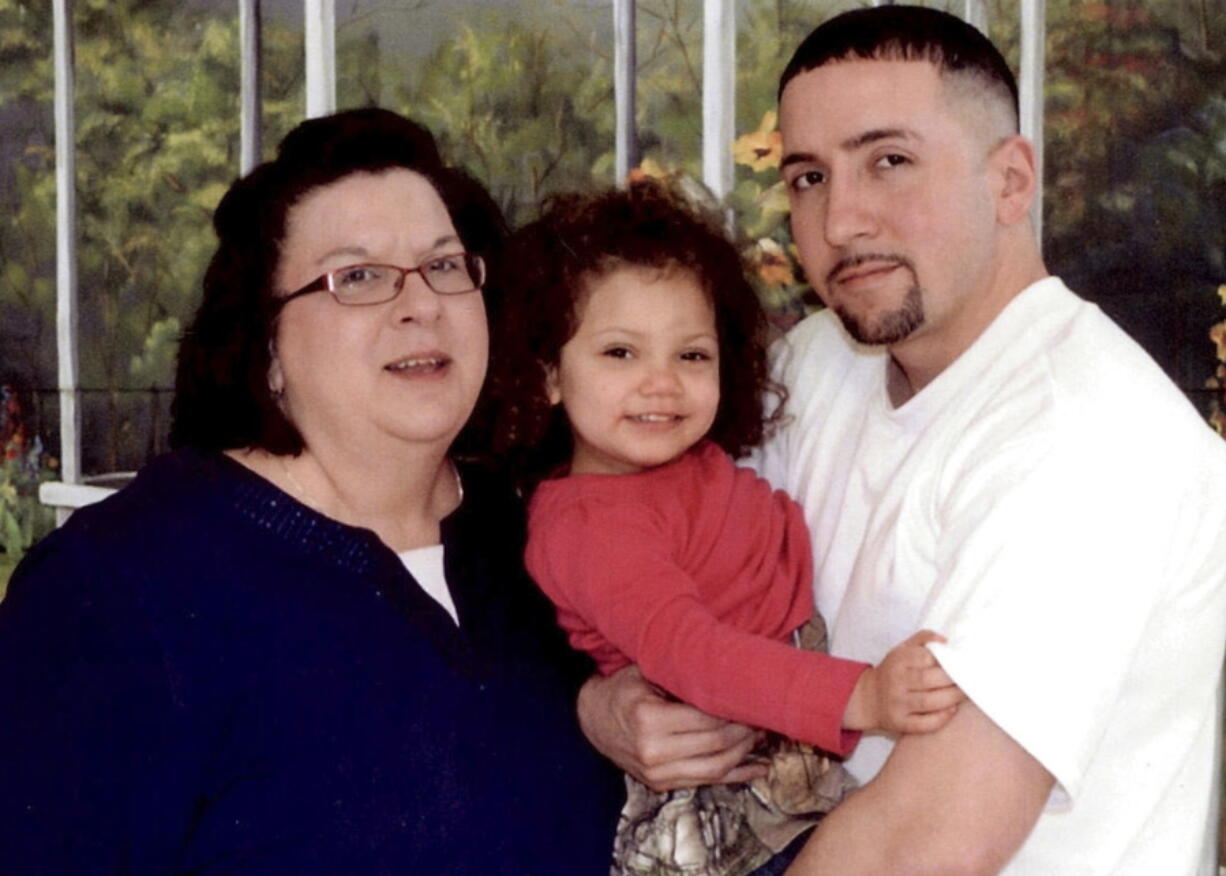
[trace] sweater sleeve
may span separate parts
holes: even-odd
[[[844,756],[855,747],[860,734],[842,729],[842,717],[853,689],[866,664],[801,650],[764,636],[742,631],[719,619],[703,605],[692,578],[672,559],[663,535],[638,508],[580,501],[563,506],[535,527],[528,554],[529,570],[559,608],[559,620],[576,642],[588,648],[596,641],[606,642],[637,664],[648,679],[684,701],[720,717],[765,728]]]

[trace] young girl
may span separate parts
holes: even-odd
[[[723,718],[758,726],[841,757],[851,753],[863,729],[914,732],[938,729],[951,717],[961,694],[922,646],[934,634],[920,633],[895,648],[877,668],[788,645],[796,631],[812,632],[810,646],[824,648],[824,627],[814,613],[810,543],[799,506],[733,460],[758,443],[779,412],[764,418],[763,397],[769,389],[764,339],[766,321],[735,249],[716,225],[656,184],[639,184],[626,191],[558,197],[515,238],[509,258],[520,273],[495,342],[506,372],[493,374],[493,388],[504,404],[500,439],[517,458],[531,493],[527,568],[555,605],[573,646],[589,653],[605,675],[636,662],[647,679],[683,701]],[[629,796],[615,843],[615,874],[746,874],[763,864],[838,802],[851,785],[839,765],[793,744],[775,753],[767,782],[655,794],[627,776]]]

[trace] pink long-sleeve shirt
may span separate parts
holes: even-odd
[[[527,569],[558,608],[558,619],[574,646],[592,655],[604,675],[636,662],[647,679],[685,701],[716,716],[772,730],[843,756],[854,748],[860,734],[842,729],[842,717],[858,677],[868,665],[792,647],[787,638],[813,614],[812,559],[808,533],[798,506],[751,471],[737,466],[715,444],[703,442],[674,462],[635,474],[567,476],[542,482],[531,500]]]

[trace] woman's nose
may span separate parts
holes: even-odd
[[[437,318],[441,310],[440,296],[429,287],[418,273],[410,273],[403,277],[401,291],[393,301],[393,311],[398,322],[431,322]]]

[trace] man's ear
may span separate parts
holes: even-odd
[[[561,403],[561,393],[558,378],[558,370],[556,366],[544,365],[546,380],[546,392],[550,404],[555,406]]]
[[[1027,218],[1039,184],[1036,156],[1032,144],[1022,135],[1013,135],[999,144],[989,159],[991,166],[996,204],[997,220],[1001,225],[1010,226]]]

